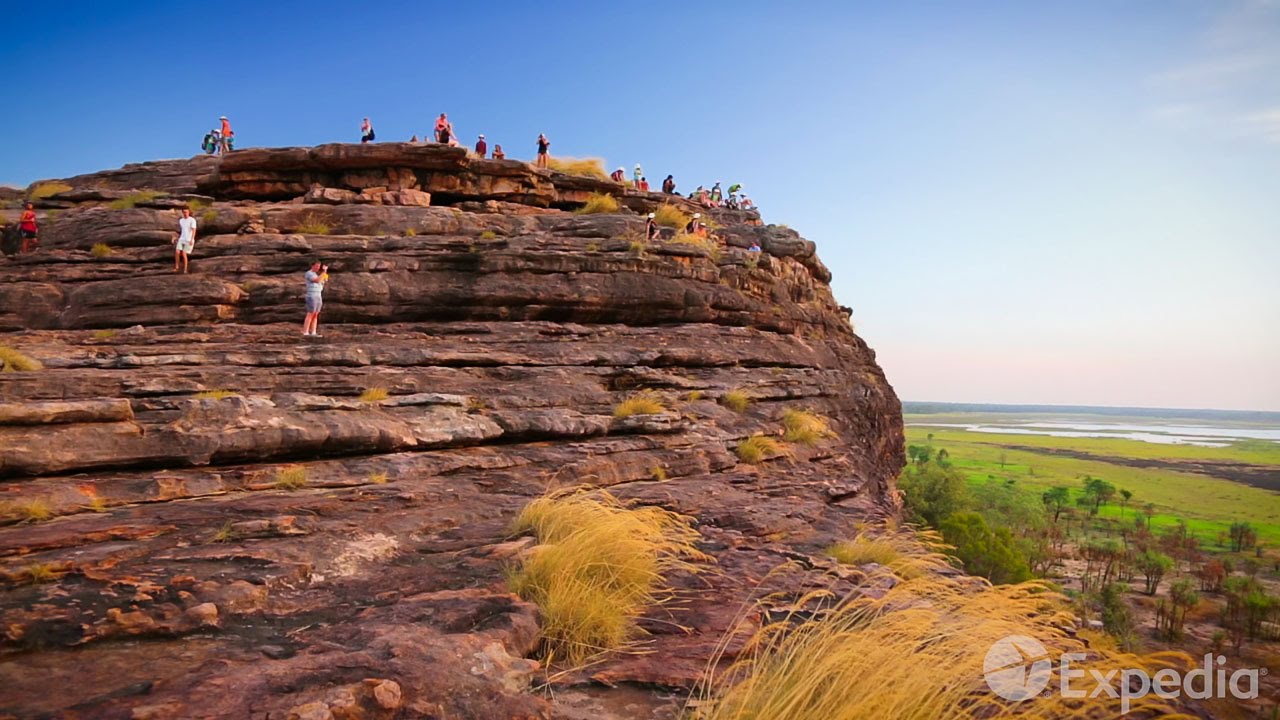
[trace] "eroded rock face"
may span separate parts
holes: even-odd
[[[44,362],[44,371],[0,373],[0,716],[100,718],[415,718],[672,717],[727,635],[727,661],[761,618],[741,608],[776,590],[792,595],[856,579],[829,574],[820,548],[851,533],[854,522],[894,510],[892,480],[903,462],[900,405],[875,360],[832,297],[812,243],[751,213],[712,211],[721,240],[715,248],[643,240],[643,212],[670,199],[431,145],[371,144],[238,151],[226,158],[149,163],[66,181],[74,190],[48,200],[43,251],[0,263],[0,342]],[[520,507],[549,488],[582,484],[608,489],[694,517],[715,567],[673,579],[684,600],[641,621],[649,636],[645,654],[619,653],[580,671],[555,676],[556,692],[539,691],[536,608],[507,593],[504,571],[530,544],[507,530]],[[760,465],[741,464],[732,449],[752,433],[778,434],[785,409],[804,408],[830,418],[836,437]],[[171,273],[177,197],[206,197],[190,276]],[[302,272],[314,257],[331,264],[320,338],[300,338]],[[616,420],[613,406],[640,388],[663,395],[668,412]],[[564,212],[593,192],[615,193],[627,209],[617,215],[576,215]],[[106,203],[142,188],[170,193],[119,211]],[[729,390],[744,390],[754,401],[740,414],[716,402]],[[387,390],[386,399],[360,399],[370,387]]]

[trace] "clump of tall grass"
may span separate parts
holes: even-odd
[[[649,390],[643,390],[617,404],[613,411],[613,416],[620,419],[634,415],[645,414],[656,414],[666,412],[666,407],[661,397],[656,392]]]
[[[564,156],[565,157],[551,157],[548,162],[550,169],[567,174],[591,177],[602,180],[608,180],[609,176],[604,169],[604,160],[600,158],[576,158]]]
[[[839,563],[849,565],[879,564],[903,579],[914,579],[928,572],[935,572],[952,566],[951,559],[943,552],[946,548],[939,535],[931,531],[910,532],[885,528],[875,533],[860,531],[853,539],[837,543],[827,548],[826,553]]]
[[[658,225],[683,230],[691,220],[690,216],[675,206],[670,204],[663,204],[654,211],[655,215],[655,221]]]
[[[37,371],[43,369],[43,363],[15,349],[0,345],[0,372],[22,372]]]
[[[195,394],[195,399],[205,399],[220,400],[236,396],[238,392],[222,389],[209,389],[211,390],[202,391]]]
[[[377,403],[387,399],[389,396],[387,389],[382,387],[372,387],[363,391],[359,397],[359,401],[367,403]]]
[[[327,235],[331,233],[332,227],[322,218],[314,213],[307,213],[295,228],[295,232],[302,234],[319,235]]]
[[[735,451],[740,460],[749,464],[758,464],[766,460],[786,454],[786,451],[778,440],[772,437],[761,435],[757,435],[747,438],[739,443]]]
[[[623,646],[639,633],[635,621],[647,608],[671,599],[666,577],[675,570],[697,571],[695,563],[709,559],[694,547],[699,535],[689,518],[657,507],[627,505],[606,492],[555,493],[535,500],[525,507],[512,526],[515,532],[533,531],[539,542],[508,575],[512,591],[540,607],[543,658],[577,664],[598,653]]]
[[[833,597],[830,593],[812,593],[796,606],[807,607],[822,601],[829,607],[809,617],[794,616],[758,629],[736,661],[719,671],[718,658],[710,664],[697,698],[699,720],[861,720],[867,718],[899,718],[907,720],[961,720],[1041,717],[1096,718],[1117,716],[1118,700],[1099,692],[1095,697],[1066,698],[1052,691],[1023,703],[1004,701],[990,690],[983,672],[987,649],[1010,635],[1031,636],[1043,644],[1055,661],[1061,653],[1086,651],[1085,644],[1067,634],[1073,619],[1063,599],[1038,582],[993,587],[970,577],[962,580],[927,572],[913,579],[897,582],[880,596]],[[1190,659],[1180,652],[1138,656],[1089,647],[1089,669],[1103,673],[1124,668],[1144,668],[1150,676],[1160,667],[1189,667]],[[1152,692],[1144,698],[1133,698],[1132,709],[1151,714],[1174,711]],[[1018,677],[1033,658],[1019,657]],[[1091,689],[1086,681],[1075,680],[1073,689]],[[1050,677],[1049,688],[1056,688],[1060,678]]]
[[[493,240],[498,237],[496,232],[492,230],[486,230],[481,233],[479,237],[483,240]]]
[[[159,192],[150,190],[144,190],[131,193],[124,197],[113,201],[108,204],[108,208],[117,210],[130,209],[141,203],[150,202],[163,194]]]
[[[811,412],[792,408],[788,408],[783,413],[784,439],[788,442],[809,446],[814,445],[833,434],[826,419]]]
[[[746,411],[752,401],[749,395],[744,391],[740,389],[736,389],[725,392],[720,399],[720,404],[736,412],[741,413]]]
[[[105,243],[98,242],[91,246],[90,253],[94,258],[104,258],[109,257],[114,253],[111,247]]]
[[[599,214],[616,213],[619,209],[619,205],[615,197],[611,195],[602,193],[592,193],[584,205],[575,212],[578,214]]]
[[[69,191],[73,189],[70,185],[60,182],[42,182],[34,184],[27,189],[27,200],[40,200],[60,193]]]
[[[290,490],[299,489],[306,486],[307,482],[307,473],[305,468],[301,466],[293,466],[286,468],[282,468],[277,471],[274,478],[273,486],[279,489]]]

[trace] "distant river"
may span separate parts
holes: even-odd
[[[988,423],[946,423],[910,422],[914,426],[957,428],[973,432],[1056,436],[1061,437],[1101,437],[1121,438],[1161,444],[1185,444],[1209,447],[1224,447],[1241,440],[1267,440],[1280,443],[1280,428],[1236,428],[1194,425],[1048,422]]]

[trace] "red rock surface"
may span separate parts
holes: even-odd
[[[833,581],[820,548],[851,533],[854,523],[894,509],[892,481],[903,461],[899,401],[831,293],[813,244],[750,213],[713,211],[721,241],[716,249],[666,242],[642,244],[643,215],[665,197],[428,145],[372,144],[239,151],[225,158],[151,163],[66,180],[73,190],[43,201],[43,250],[0,262],[0,342],[44,362],[44,371],[0,373],[0,666],[0,718],[544,718],[672,717],[726,635],[758,623],[749,602],[775,590],[798,594]],[[639,648],[556,678],[551,693],[536,661],[537,609],[506,592],[504,571],[527,543],[507,530],[518,509],[547,488],[589,484],[693,516],[715,565],[675,580],[680,601],[641,620],[648,634]],[[757,466],[738,463],[733,446],[754,433],[779,434],[786,408],[804,408],[830,417],[836,437]],[[302,271],[317,256],[332,265],[320,338],[300,338]],[[171,273],[176,206],[199,197],[201,230],[188,277]],[[612,407],[639,388],[663,394],[670,412],[616,420]],[[617,194],[625,210],[609,215],[570,214],[592,191]],[[754,398],[743,414],[716,403],[731,388]],[[168,193],[116,210],[108,203],[144,188]],[[290,467],[305,469],[304,487],[281,489],[276,476]],[[386,388],[388,400],[363,403],[362,390]],[[107,257],[88,252],[98,242],[112,247]]]

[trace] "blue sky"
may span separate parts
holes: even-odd
[[[530,157],[537,132],[550,135],[553,154],[603,156],[611,166],[643,164],[651,181],[672,173],[684,191],[703,182],[743,182],[770,222],[787,223],[815,242],[835,274],[834,289],[905,399],[1280,409],[1280,0],[838,3],[421,3],[229,2],[3,3],[7,39],[0,47],[10,106],[0,117],[0,182],[19,184],[155,158],[189,156],[220,113],[231,116],[241,148],[356,140],[361,116],[371,116],[380,140],[408,139],[446,110],[465,139],[481,131],[516,157]]]

